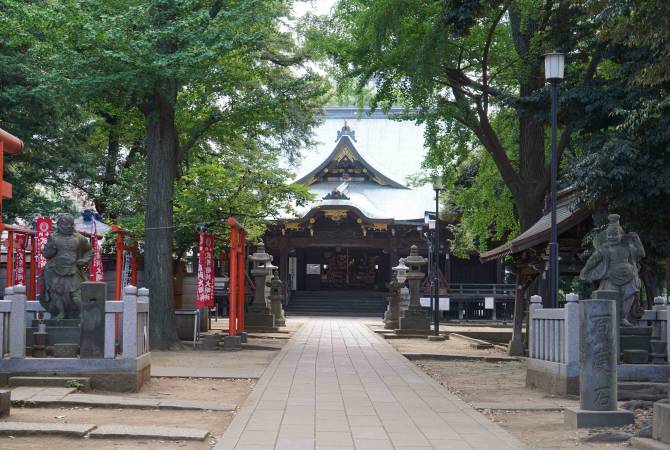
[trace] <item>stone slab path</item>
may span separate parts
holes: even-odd
[[[317,319],[308,320],[266,370],[243,407],[216,446],[217,450],[272,449],[363,449],[367,450],[403,448],[410,449],[524,449],[523,444],[434,381],[357,319]]]
[[[237,409],[235,405],[212,401],[190,400],[169,400],[152,398],[132,397],[78,393],[75,388],[16,387],[11,392],[11,401],[16,404],[27,404],[31,406],[63,406],[67,407],[76,406],[111,408],[149,409],[194,410],[230,411]]]

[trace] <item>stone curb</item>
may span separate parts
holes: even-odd
[[[515,357],[499,356],[469,355],[449,354],[418,353],[417,353],[403,353],[401,354],[410,360],[419,360],[424,359],[442,361],[473,361],[500,362],[507,362],[520,361],[520,359]]]
[[[38,399],[31,399],[19,401],[13,401],[12,404],[17,406],[36,407],[43,407],[47,406],[60,407],[67,407],[76,406],[106,408],[135,409],[191,410],[234,411],[237,409],[236,405],[214,402],[209,402],[186,400],[167,400],[116,398],[98,398],[103,396],[97,396],[94,394],[73,394],[62,398],[46,399],[42,400]]]
[[[52,423],[11,422],[0,422],[0,435],[23,436],[50,435],[56,435],[72,437],[83,437],[97,426],[90,424],[74,424]]]
[[[112,425],[101,425],[89,433],[89,438],[106,439],[150,439],[173,440],[181,441],[182,440],[196,440],[201,441],[205,439],[210,433],[206,430],[190,428],[168,427],[140,426]]]

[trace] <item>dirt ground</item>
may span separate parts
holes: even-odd
[[[648,423],[650,412],[649,405],[641,405],[645,408],[636,410],[636,425],[614,429],[595,429],[571,430],[564,426],[562,408],[578,405],[578,399],[556,397],[525,387],[525,361],[450,360],[446,361],[423,359],[414,361],[420,368],[454,394],[479,410],[493,421],[509,431],[532,449],[582,448],[587,449],[606,449],[627,447],[626,442],[604,442],[600,439],[614,437],[620,432],[633,434]],[[391,339],[387,341],[399,351],[409,353],[425,353],[479,356],[507,356],[499,349],[478,350],[471,348],[467,340],[452,336],[450,340],[441,342],[431,342],[419,339]],[[590,439],[599,439],[597,442],[586,442]]]
[[[211,435],[204,441],[174,441],[115,439],[68,438],[51,436],[0,437],[0,449],[61,449],[74,448],[97,449],[177,449],[198,450],[212,448],[234,418],[235,412],[209,411],[123,409],[81,407],[57,408],[42,408],[12,407],[11,416],[4,420],[41,423],[54,422],[80,424],[111,424],[141,426],[183,427],[207,429]],[[289,321],[288,333],[258,334],[249,338],[247,349],[232,353],[215,350],[193,350],[187,343],[181,351],[152,351],[152,366],[211,368],[231,369],[265,368],[300,325],[301,321]],[[90,393],[131,397],[168,399],[173,400],[217,401],[241,407],[257,381],[248,379],[184,378],[152,377],[138,393],[120,393],[96,391]],[[220,326],[210,333],[222,332]],[[219,320],[218,325],[226,325],[224,321]]]

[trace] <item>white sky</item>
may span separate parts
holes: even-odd
[[[419,172],[421,168],[421,164],[426,153],[424,146],[424,126],[419,126],[412,122],[403,122],[386,119],[348,119],[347,123],[356,134],[356,140],[354,144],[364,158],[381,172],[402,184],[406,184],[406,178]],[[335,147],[337,132],[344,124],[344,119],[326,119],[315,131],[314,136],[317,143],[316,149],[305,149],[301,151],[303,156],[302,161],[298,166],[290,168],[298,174],[297,178],[308,173],[322,162],[332,151]]]
[[[299,17],[304,15],[305,13],[310,12],[315,14],[322,15],[328,14],[330,10],[337,2],[337,0],[315,0],[307,1],[299,0],[295,2],[293,8],[294,14]]]
[[[356,133],[356,147],[368,162],[393,179],[406,185],[406,178],[419,172],[426,152],[424,145],[424,127],[416,125],[412,122],[403,122],[381,119],[365,119],[355,120],[349,119],[348,124]],[[305,149],[301,151],[303,157],[300,164],[291,168],[299,177],[307,173],[320,164],[334,149],[337,132],[345,124],[343,119],[326,119],[324,123],[315,129],[316,149]],[[302,1],[298,0],[294,4],[293,11],[298,18],[309,12],[320,15],[327,15],[338,0],[313,0]]]

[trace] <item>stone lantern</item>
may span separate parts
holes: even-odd
[[[276,330],[273,315],[266,299],[265,292],[265,281],[269,270],[264,266],[271,261],[272,256],[266,253],[264,244],[261,240],[258,245],[255,253],[249,256],[254,265],[251,274],[254,278],[255,289],[253,302],[250,306],[246,319],[246,328],[249,330],[267,330],[272,331]]]
[[[410,298],[410,303],[408,309],[401,312],[399,320],[399,328],[395,332],[399,334],[426,335],[430,332],[430,323],[427,315],[420,305],[420,283],[424,275],[420,268],[428,263],[428,259],[423,257],[418,254],[418,247],[414,244],[410,249],[410,255],[404,259],[404,263],[409,267],[406,277],[409,282]],[[400,269],[398,273],[400,276]]]
[[[286,326],[286,323],[281,303],[282,295],[281,291],[283,284],[276,272],[277,266],[271,265],[272,277],[270,281],[265,284],[270,288],[271,311],[275,319],[275,326],[279,327],[282,326]]]
[[[400,290],[405,281],[408,268],[401,259],[398,266],[392,268],[394,275],[392,281],[388,284],[390,295],[388,298],[389,305],[384,320],[385,324],[384,329],[399,329],[400,305]]]

